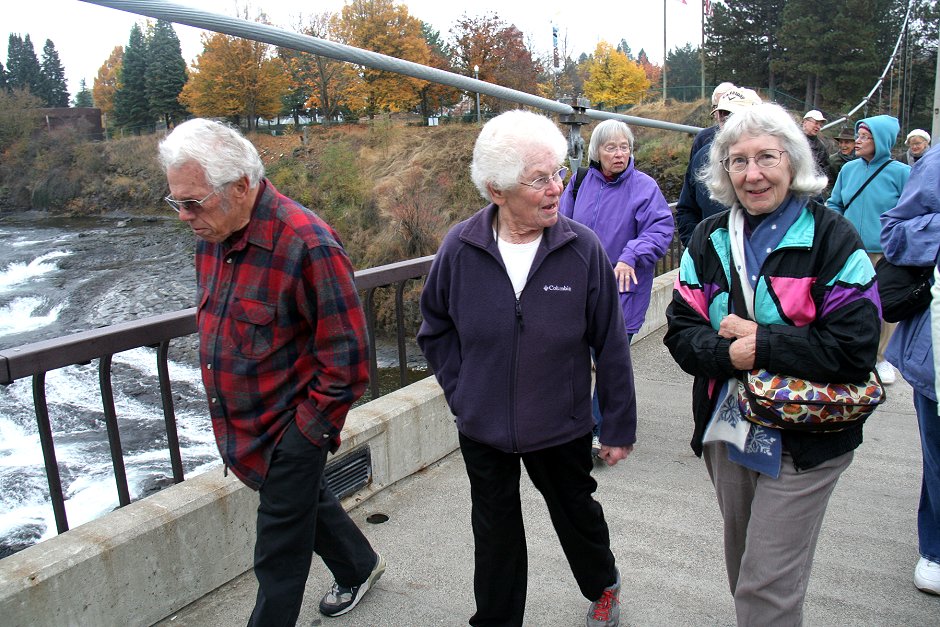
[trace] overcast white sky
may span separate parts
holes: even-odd
[[[515,24],[529,39],[540,56],[550,54],[552,46],[552,24],[558,25],[560,43],[566,32],[570,56],[592,51],[601,38],[614,45],[625,38],[635,55],[643,47],[653,62],[660,63],[663,55],[663,11],[665,2],[667,25],[667,47],[671,49],[689,42],[697,46],[701,40],[701,3],[694,0],[625,0],[587,3],[570,0],[467,0],[461,3],[450,0],[399,0],[398,4],[407,5],[410,14],[432,25],[447,39],[451,27],[464,12],[473,17],[494,11],[504,22]],[[133,22],[148,18],[78,0],[18,0],[5,3],[0,38],[0,59],[6,67],[8,33],[29,34],[39,60],[46,39],[52,39],[64,67],[71,97],[76,93],[83,77],[89,90],[99,69],[116,45],[126,45]],[[324,11],[340,11],[344,0],[251,0],[249,15],[263,9],[275,25],[290,29],[300,15],[306,16]],[[184,59],[190,64],[202,50],[200,36],[204,31],[175,23]],[[226,15],[237,15],[236,0],[175,0],[178,4]],[[238,0],[237,5],[244,8],[245,0]]]

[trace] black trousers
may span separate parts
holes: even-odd
[[[260,489],[254,567],[259,587],[255,606],[248,624],[254,627],[294,626],[301,608],[305,586],[314,552],[319,555],[341,586],[355,586],[366,580],[375,565],[377,557],[368,541],[327,486],[323,473],[328,450],[315,445],[302,435],[295,422],[291,422],[274,451],[268,474]]]
[[[552,522],[581,593],[590,601],[598,600],[605,589],[616,581],[615,559],[610,549],[609,533],[601,505],[591,497],[598,485],[592,476],[591,433],[586,434],[568,443],[534,452],[520,454],[506,453],[461,435],[459,440],[470,483],[472,507],[471,516],[475,547],[474,588],[476,611],[469,621],[472,626],[522,626],[526,595],[527,573],[527,552],[520,497],[520,459],[535,486],[544,497]]]

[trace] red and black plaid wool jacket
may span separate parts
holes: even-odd
[[[302,433],[316,444],[336,450],[348,410],[364,391],[368,380],[368,350],[365,319],[355,287],[352,266],[334,231],[319,216],[278,192],[268,181],[264,181],[249,224],[220,245],[199,240],[196,253],[198,292],[197,316],[202,376],[207,393],[213,428],[223,462],[247,485],[257,490],[266,476],[273,450],[290,421],[296,421]]]

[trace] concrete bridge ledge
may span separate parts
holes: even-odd
[[[231,475],[224,477],[220,466],[6,558],[0,561],[0,606],[3,610],[2,624],[11,626],[68,625],[150,625],[250,569],[258,495]],[[359,504],[386,487],[447,455],[457,447],[456,433],[440,389],[432,377],[350,411],[338,457],[367,444],[370,448],[373,472],[372,483],[343,502],[348,508]]]

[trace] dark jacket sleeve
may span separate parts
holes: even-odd
[[[676,225],[681,243],[686,247],[688,246],[695,228],[702,219],[703,215],[701,207],[697,203],[694,187],[694,160],[691,160],[687,169],[676,207],[675,216]]]
[[[417,337],[417,341],[445,395],[449,405],[456,386],[461,366],[461,352],[460,341],[454,321],[449,312],[451,273],[459,245],[455,228],[446,237],[433,262],[420,298],[420,308],[423,319]]]
[[[718,271],[714,276],[703,276],[706,267],[717,267],[717,264],[704,264],[704,254],[715,254],[707,242],[707,228],[698,229],[683,255],[673,294],[673,299],[666,311],[667,329],[664,342],[676,362],[685,372],[700,377],[723,380],[734,376],[735,372],[731,363],[729,351],[731,340],[720,337],[707,316],[709,304],[708,294],[716,291],[727,292],[727,282],[722,272]],[[718,289],[705,289],[710,286]]]
[[[616,279],[606,253],[595,237],[593,253],[590,259],[594,298],[588,303],[589,312],[588,340],[595,354],[596,370],[596,383],[600,408],[604,421],[600,438],[602,443],[609,446],[627,446],[635,444],[637,417],[635,386],[629,342],[623,321]]]

